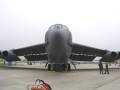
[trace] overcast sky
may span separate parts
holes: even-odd
[[[38,44],[44,42],[44,40],[45,32],[48,30],[49,26],[58,23],[62,24],[67,25],[69,29],[72,33],[73,38],[73,42],[102,49],[106,49],[111,50],[120,51],[120,1],[118,0],[0,0],[0,48],[1,50],[8,49],[19,48],[33,45]]]

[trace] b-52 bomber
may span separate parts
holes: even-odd
[[[75,62],[82,61],[91,61],[91,62],[97,57],[103,57],[99,60],[102,62],[113,62],[119,58],[120,58],[120,52],[116,52],[112,51],[99,49],[83,45],[74,43],[72,41],[72,35],[67,26],[60,24],[57,24],[50,26],[48,30],[45,35],[45,42],[40,44],[35,45],[22,48],[10,50],[4,50],[1,54],[6,60],[7,61],[18,61],[20,60],[18,56],[23,56],[29,61],[43,61],[47,62],[47,68],[50,72],[51,70],[58,71],[70,71],[71,69],[71,64]]]

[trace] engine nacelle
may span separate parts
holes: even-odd
[[[3,58],[7,60],[5,61],[20,61],[20,59],[14,54],[12,50],[8,51],[3,51],[2,54]]]
[[[112,58],[110,59],[117,58],[118,57],[118,53],[117,52],[113,52],[112,50],[112,52],[108,51],[107,52],[104,57],[107,58]]]

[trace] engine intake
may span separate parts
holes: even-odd
[[[112,50],[112,52],[108,51],[105,55],[105,58],[117,58],[118,57],[118,53],[117,52],[113,52]]]
[[[3,51],[2,53],[3,57],[7,60],[5,61],[20,61],[20,59],[14,54],[12,50],[8,51]]]
[[[111,52],[111,57],[113,58],[115,58],[119,55],[115,52]]]
[[[4,57],[8,57],[9,53],[8,51],[3,51],[3,53],[2,53]]]

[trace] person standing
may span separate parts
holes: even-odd
[[[108,64],[105,64],[105,73],[103,74],[109,74],[109,71]]]
[[[99,62],[99,66],[98,64],[99,68],[100,74],[103,74],[103,66],[102,62]]]

